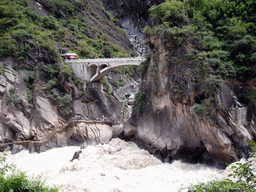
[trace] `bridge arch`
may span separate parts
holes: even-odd
[[[99,67],[99,71],[101,71],[103,69],[108,67],[108,64],[101,64]]]
[[[64,61],[67,62],[72,68],[76,76],[84,80],[91,81],[98,81],[103,78],[103,76],[107,74],[110,71],[120,67],[125,66],[133,65],[138,66],[141,62],[145,60],[145,58],[143,57],[135,57],[131,58],[107,58],[89,59],[69,60]],[[83,67],[79,67],[81,66],[82,63]]]
[[[138,66],[138,64],[124,64],[116,66],[112,67],[108,67],[104,68],[103,69],[99,71],[99,73],[94,75],[94,76],[91,77],[90,81],[98,81],[102,79],[107,73],[114,70],[115,69],[122,67],[129,66],[133,66],[131,65],[136,66]]]
[[[91,78],[96,75],[98,70],[98,66],[95,64],[91,64],[89,67],[90,78]]]

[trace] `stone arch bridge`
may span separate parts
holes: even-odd
[[[66,60],[66,63],[70,66],[71,66],[74,72],[77,77],[83,80],[96,82],[97,81],[101,80],[107,73],[117,68],[124,66],[128,66],[132,65],[136,66],[141,65],[139,64],[145,60],[145,58],[143,57],[133,57],[135,58],[129,57],[131,58],[110,58],[90,59],[86,59],[70,60]]]

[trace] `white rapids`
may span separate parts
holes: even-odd
[[[193,184],[200,182],[205,182],[216,179],[220,179],[224,177],[222,171],[214,168],[199,164],[187,164],[179,161],[175,161],[171,164],[167,163],[163,163],[158,159],[144,150],[139,148],[132,142],[126,142],[120,139],[113,139],[107,144],[100,144],[96,146],[89,146],[82,150],[79,160],[70,161],[75,151],[79,151],[80,147],[70,147],[56,148],[39,154],[35,153],[29,154],[27,150],[11,156],[9,151],[7,157],[8,161],[16,165],[19,170],[26,171],[28,176],[35,176],[40,175],[46,178],[46,183],[51,186],[55,185],[60,186],[62,191],[81,192],[79,191],[96,192],[153,192],[157,191],[166,192],[176,192],[180,190],[187,191],[186,188]]]

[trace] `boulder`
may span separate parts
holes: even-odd
[[[68,138],[74,143],[79,144],[85,143],[88,145],[94,145],[100,143],[108,143],[111,138],[112,138],[113,134],[111,127],[107,125],[103,124],[94,124],[78,123],[77,125],[73,127],[68,129],[66,136]]]
[[[6,126],[6,129],[11,129],[16,135],[17,139],[29,139],[30,135],[30,124],[29,120],[25,117],[23,113],[19,111],[8,111],[7,113],[5,112],[2,117],[3,124]]]

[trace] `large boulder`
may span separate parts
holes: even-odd
[[[72,126],[72,127],[68,129],[66,136],[70,141],[70,142],[74,144],[89,145],[94,145],[100,143],[108,143],[113,136],[113,132],[111,127],[109,125],[101,124],[89,124],[81,122],[82,123],[78,123],[76,126]]]

